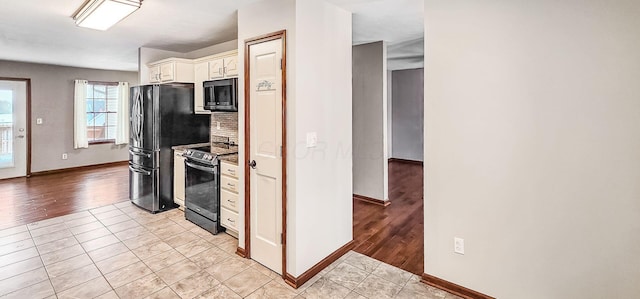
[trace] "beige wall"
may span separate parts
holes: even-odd
[[[128,160],[128,154],[127,145],[116,146],[112,144],[90,145],[88,149],[82,149],[74,150],[73,145],[73,107],[74,79],[84,79],[92,81],[126,81],[133,85],[137,84],[137,72],[112,71],[27,63],[6,61],[0,61],[0,77],[31,78],[31,98],[32,158],[31,171],[36,172]],[[43,125],[36,125],[36,118],[43,118]],[[62,153],[68,153],[68,160],[61,160]]]
[[[499,298],[637,298],[640,293],[640,97],[640,2],[616,0],[554,1],[501,1],[425,0],[425,272]],[[453,254],[453,239],[457,236],[465,239],[466,255]]]
[[[353,135],[353,193],[380,200],[388,200],[388,172],[387,113],[387,91],[386,46],[383,41],[353,46],[352,51],[352,59]]]

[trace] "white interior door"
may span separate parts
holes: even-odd
[[[0,179],[16,177],[26,176],[27,152],[26,108],[26,101],[27,86],[25,81],[12,81],[0,80]]]
[[[282,73],[280,67],[280,61],[282,57],[282,39],[251,45],[249,49],[250,59],[250,154],[249,161],[255,161],[255,166],[250,172],[251,258],[276,272],[282,274],[282,245],[281,241],[282,225],[282,162],[281,151],[282,141]]]

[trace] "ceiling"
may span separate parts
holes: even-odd
[[[0,59],[90,68],[137,71],[137,50],[140,46],[179,52],[188,52],[237,38],[237,8],[260,0],[187,0],[183,1],[167,0],[145,0],[140,9],[107,31],[99,31],[77,27],[71,16],[86,0],[0,0],[3,15],[0,19]],[[353,13],[353,44],[359,44],[383,40],[388,43],[389,69],[422,67],[423,0],[327,0]]]

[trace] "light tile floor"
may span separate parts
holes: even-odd
[[[298,289],[291,288],[275,273],[255,262],[235,255],[237,240],[224,233],[213,235],[184,219],[183,213],[178,209],[153,215],[139,209],[128,202],[116,204],[7,229],[0,231],[0,298],[260,298],[460,298],[419,282],[418,276],[354,252],[348,253]]]

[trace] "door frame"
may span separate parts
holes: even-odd
[[[244,153],[245,157],[244,170],[244,187],[245,191],[244,202],[244,233],[245,239],[244,250],[238,249],[238,253],[250,259],[251,255],[251,215],[250,168],[246,161],[249,161],[251,152],[250,141],[251,137],[250,130],[250,69],[250,46],[262,43],[280,39],[282,40],[282,65],[281,69],[282,75],[282,175],[282,260],[282,279],[286,278],[286,242],[287,238],[286,229],[287,210],[286,167],[287,148],[286,129],[286,30],[283,30],[251,38],[245,40],[244,75],[244,135],[244,140],[245,144]]]
[[[32,175],[31,170],[31,109],[31,79],[29,78],[0,77],[0,80],[5,81],[21,81],[26,83],[26,124],[27,138],[26,143],[27,141],[26,148],[26,177],[30,177]]]

